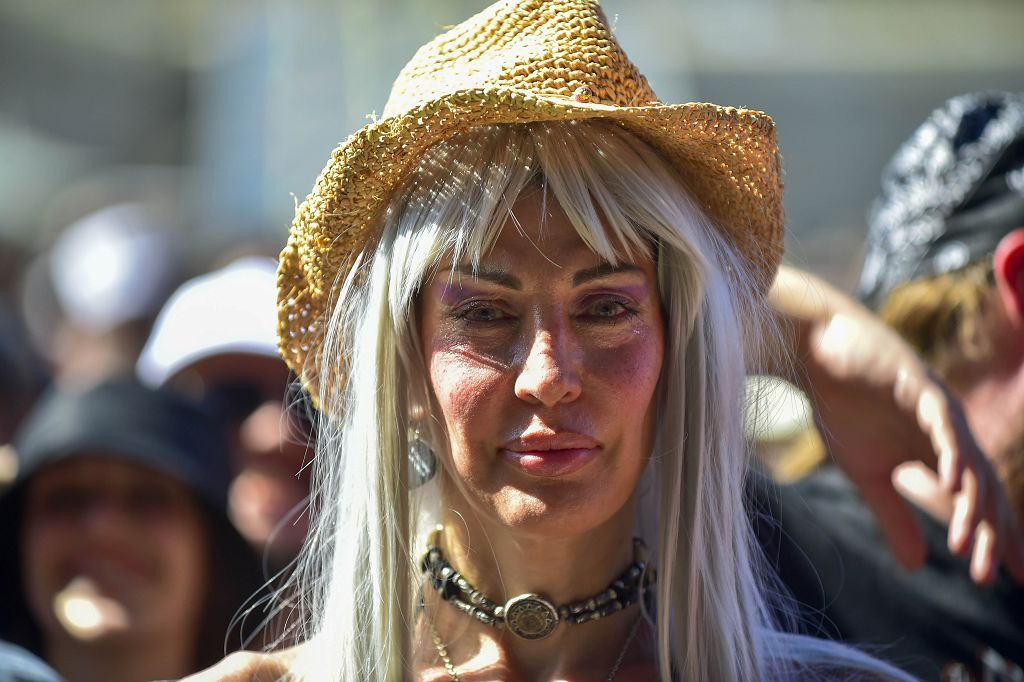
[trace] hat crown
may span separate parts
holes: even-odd
[[[617,43],[597,2],[584,0],[510,0],[491,7],[423,46],[398,76],[384,112],[385,116],[398,115],[421,104],[459,91],[492,89],[515,90],[551,97],[575,98],[579,101],[623,107],[657,104],[658,100],[647,81]]]
[[[383,229],[387,207],[431,147],[481,126],[517,124],[559,124],[570,121],[603,121],[620,126],[671,163],[682,182],[750,266],[757,293],[763,293],[772,280],[782,249],[782,186],[774,123],[765,113],[703,103],[663,105],[614,38],[596,0],[504,0],[445,33],[421,48],[399,75],[382,119],[374,119],[338,146],[296,214],[278,273],[278,313],[280,350],[288,365],[301,377],[314,399],[345,389],[347,354],[325,365],[323,352],[332,313],[352,290],[340,285],[344,280],[360,287]]]

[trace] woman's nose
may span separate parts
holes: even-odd
[[[542,404],[547,407],[575,400],[580,394],[581,388],[576,349],[567,334],[551,330],[538,330],[535,334],[516,381],[515,390],[517,397],[527,402]]]

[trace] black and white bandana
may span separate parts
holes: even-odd
[[[931,114],[895,154],[882,174],[882,192],[872,207],[866,255],[860,279],[859,295],[867,304],[877,308],[894,288],[908,281],[953,271],[991,255],[1002,237],[1018,227],[1024,227],[1024,93],[995,93],[957,95]]]

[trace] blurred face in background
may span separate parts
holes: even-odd
[[[305,538],[308,526],[307,516],[303,513],[309,489],[309,472],[303,468],[310,442],[311,425],[303,418],[301,405],[289,410],[285,397],[293,378],[280,358],[246,354],[221,354],[199,360],[174,377],[170,383],[199,400],[224,423],[228,430],[232,450],[231,457],[234,474],[229,493],[229,512],[233,523],[247,541],[261,551],[266,550],[272,563],[280,567],[294,557]]]
[[[180,637],[196,632],[206,598],[208,567],[208,540],[200,505],[181,481],[148,468],[96,453],[84,454],[45,467],[28,482],[22,533],[22,574],[27,602],[48,643],[66,636],[87,642],[123,638]]]

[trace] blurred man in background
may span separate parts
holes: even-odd
[[[861,297],[922,354],[962,401],[980,445],[992,458],[1016,506],[1018,517],[1024,521],[1024,92],[955,97],[930,117],[893,159],[883,179],[884,192],[876,207],[860,288]]]
[[[57,388],[45,395],[16,434],[15,443],[19,466],[17,481],[0,496],[0,579],[4,586],[0,622],[0,636],[41,656],[69,682],[137,682],[141,680],[178,678],[218,660],[225,651],[241,647],[235,619],[261,583],[257,558],[226,517],[226,499],[229,470],[220,426],[196,406],[176,395],[123,382],[104,382],[85,390]]]
[[[290,400],[292,377],[277,351],[276,262],[268,258],[245,256],[220,269],[185,282],[168,300],[140,357],[137,369],[141,381],[152,386],[170,386],[199,400],[220,417],[229,428],[234,475],[229,495],[230,516],[241,533],[262,553],[274,570],[285,567],[294,557],[305,538],[308,522],[304,509],[308,492],[308,473],[304,468],[307,450],[311,452],[309,415],[313,412],[299,397]]]
[[[933,366],[961,402],[975,436],[997,471],[1017,514],[1017,529],[1024,528],[1024,94],[992,93],[956,97],[934,112],[897,152],[882,177],[883,191],[874,208],[860,295]],[[781,488],[777,515],[783,531],[766,544],[785,582],[809,611],[810,628],[838,638],[879,647],[875,653],[925,679],[974,680],[1023,680],[1024,672],[1024,589],[1007,575],[952,555],[946,545],[947,532],[960,533],[971,513],[940,485],[936,472],[920,463],[898,469],[895,481],[900,492],[914,504],[927,541],[927,560],[920,571],[906,573],[890,554],[867,505],[834,467],[822,467],[794,485]],[[824,431],[811,461],[821,463],[825,452],[843,445],[843,434]],[[995,542],[989,528],[981,527],[976,542]],[[848,415],[853,429],[858,416]]]

